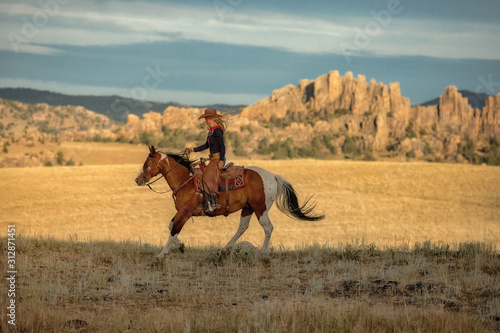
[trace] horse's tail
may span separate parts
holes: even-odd
[[[295,191],[291,184],[278,175],[274,175],[277,182],[277,189],[276,204],[279,210],[288,216],[300,220],[311,221],[315,221],[320,220],[325,218],[325,214],[311,214],[312,210],[316,207],[315,206],[314,202],[311,202],[312,196],[306,199],[303,205],[299,205],[297,196]]]

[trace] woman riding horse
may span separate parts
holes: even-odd
[[[194,148],[186,148],[188,152],[197,152],[209,149],[210,153],[210,160],[203,174],[203,188],[205,193],[206,209],[209,213],[218,209],[222,206],[216,202],[219,196],[218,189],[219,181],[221,170],[224,166],[226,161],[225,154],[225,145],[224,141],[225,135],[225,131],[227,127],[227,123],[222,119],[223,115],[217,113],[216,109],[206,109],[199,119],[205,119],[209,131],[205,144]]]
[[[177,212],[169,224],[170,235],[165,246],[156,258],[161,258],[169,252],[171,246],[175,244],[182,252],[185,246],[178,240],[178,235],[189,218],[204,215],[213,216],[226,215],[241,211],[240,224],[236,233],[224,247],[223,251],[230,251],[239,238],[248,228],[251,216],[255,214],[265,233],[262,251],[268,251],[273,226],[269,218],[269,211],[275,202],[280,211],[295,219],[307,221],[316,221],[325,218],[324,214],[313,214],[314,204],[308,198],[303,204],[299,204],[296,193],[291,184],[278,175],[257,167],[249,166],[244,169],[244,186],[230,191],[226,184],[226,190],[220,193],[220,202],[226,202],[225,210],[217,204],[220,170],[223,166],[225,161],[225,155],[224,132],[227,126],[221,115],[214,109],[206,109],[200,119],[204,118],[209,129],[207,140],[204,145],[194,148],[187,148],[187,152],[200,151],[210,148],[210,161],[203,175],[204,190],[209,196],[208,200],[194,189],[196,184],[194,178],[196,163],[186,154],[177,154],[159,150],[153,146],[149,147],[150,152],[141,170],[135,180],[138,186],[149,185],[155,182],[150,180],[159,174],[165,179],[171,189]],[[207,213],[207,208],[212,211]]]

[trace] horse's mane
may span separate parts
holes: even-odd
[[[191,172],[193,172],[194,168],[198,163],[198,159],[191,159],[186,151],[181,153],[177,153],[169,151],[165,149],[157,149],[157,152],[161,152],[159,153],[165,154],[173,159],[178,163],[186,168]]]

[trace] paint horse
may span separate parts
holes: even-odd
[[[296,193],[291,184],[278,175],[257,167],[245,167],[244,175],[245,179],[245,187],[230,191],[228,203],[228,207],[223,207],[213,212],[210,216],[227,215],[241,210],[240,223],[237,232],[221,251],[229,252],[243,233],[247,230],[252,215],[254,212],[265,233],[262,251],[268,251],[273,226],[269,218],[269,211],[275,201],[279,210],[294,219],[309,221],[316,221],[324,218],[324,214],[311,214],[315,206],[308,198],[303,204],[299,205]],[[166,255],[172,245],[184,251],[184,244],[179,241],[178,235],[190,217],[205,215],[202,205],[202,194],[196,192],[194,184],[194,169],[196,165],[196,161],[190,159],[186,152],[182,154],[177,154],[156,150],[154,146],[149,147],[150,152],[141,170],[135,180],[138,186],[147,185],[154,176],[161,174],[167,182],[171,190],[177,212],[169,224],[170,235],[165,246],[157,258],[160,259]],[[226,203],[226,192],[220,191],[219,202]]]

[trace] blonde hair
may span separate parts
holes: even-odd
[[[223,115],[219,117],[214,117],[214,121],[216,125],[221,127],[223,131],[224,136],[224,140],[226,135],[226,130],[228,126],[228,124],[227,120],[223,119],[227,115]],[[207,127],[209,131],[210,129],[210,127],[207,123]]]
[[[215,123],[222,128],[224,133],[225,133],[226,130],[228,126],[228,122],[221,117],[215,119]]]

